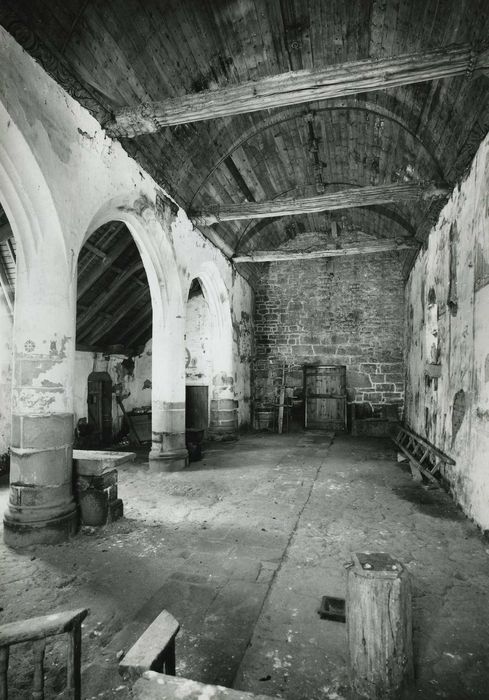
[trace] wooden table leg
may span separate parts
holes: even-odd
[[[72,693],[73,700],[81,700],[81,625],[76,625],[70,633],[69,638],[67,665],[67,687]]]
[[[165,672],[168,675],[176,676],[176,666],[175,643],[175,638],[173,638],[168,645],[166,649],[164,664]]]
[[[8,691],[7,680],[9,657],[9,647],[8,646],[0,648],[0,700],[8,700]]]

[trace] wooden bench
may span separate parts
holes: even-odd
[[[202,700],[208,698],[214,700],[273,700],[271,696],[259,695],[254,695],[250,693],[220,686],[205,684],[184,678],[169,676],[153,672],[146,672],[135,684],[132,689],[134,700]]]
[[[73,450],[73,463],[77,500],[80,507],[81,524],[99,527],[123,516],[123,505],[122,500],[118,498],[118,478],[117,467],[124,463],[134,460],[136,455],[132,452],[120,452],[89,450]]]
[[[32,698],[39,700],[44,700],[44,658],[47,638],[67,633],[69,637],[67,661],[67,689],[73,700],[81,700],[81,624],[90,611],[86,609],[77,609],[10,623],[0,626],[0,700],[8,700],[8,675],[9,647],[20,643],[33,642],[33,683]]]
[[[413,477],[418,480],[421,480],[423,476],[434,485],[440,484],[436,475],[440,473],[444,475],[445,465],[455,465],[455,461],[446,455],[423,438],[405,427],[401,427],[394,439],[394,442],[409,462]]]
[[[148,627],[119,663],[119,672],[126,678],[136,680],[146,671],[164,672],[171,676],[175,676],[175,639],[180,627],[178,622],[168,611],[163,610]]]

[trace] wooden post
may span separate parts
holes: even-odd
[[[176,676],[176,663],[175,640],[174,636],[167,647],[165,651],[164,666],[164,671],[167,675]]]
[[[280,388],[279,394],[278,417],[277,430],[279,434],[282,434],[283,424],[284,407],[285,395],[285,363],[284,361],[282,371],[282,382]]]
[[[9,646],[5,646],[0,648],[0,700],[8,700],[8,679],[7,681],[9,658]]]
[[[32,700],[44,700],[44,663],[46,644],[46,639],[42,639],[35,642],[33,652],[33,662],[34,670],[33,681]]]
[[[353,555],[353,566],[348,570],[346,608],[349,660],[349,675],[353,696],[377,700],[399,697],[399,690],[413,681],[411,602],[410,583],[408,573],[401,563],[384,553],[363,553]]]
[[[67,653],[67,691],[74,700],[81,700],[81,621],[77,624],[75,624],[69,635],[69,641]]]

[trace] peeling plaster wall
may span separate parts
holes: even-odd
[[[0,456],[7,452],[10,442],[10,434],[11,418],[10,414],[11,406],[11,380],[12,368],[11,364],[12,350],[12,318],[2,292],[0,291]]]
[[[418,255],[406,288],[407,330],[406,358],[407,372],[406,417],[411,427],[454,459],[457,463],[445,473],[454,496],[466,513],[485,529],[489,529],[489,317],[489,135],[481,145],[465,180],[454,191],[430,235],[427,250]],[[430,316],[428,303],[436,300],[438,367],[427,366],[433,361],[433,334],[427,326]]]
[[[252,361],[255,352],[254,331],[254,298],[250,294],[250,289],[246,282],[240,276],[236,275],[233,286],[231,301],[233,332],[233,352],[235,364],[235,393],[239,403],[239,425],[246,425],[250,423],[251,417],[251,393],[252,379],[251,375]]]
[[[113,206],[112,219],[119,212],[133,214],[143,221],[155,217],[164,231],[164,237],[155,240],[154,236],[146,233],[147,256],[157,268],[174,274],[176,266],[181,290],[167,289],[170,307],[163,310],[169,318],[181,319],[183,314],[178,299],[186,299],[189,285],[204,264],[211,264],[224,285],[232,305],[232,322],[237,323],[234,350],[236,361],[236,397],[239,401],[239,423],[249,421],[249,398],[250,394],[248,356],[239,346],[241,330],[248,327],[243,322],[243,312],[249,318],[252,312],[253,296],[251,288],[235,271],[221,252],[193,227],[185,212],[172,203],[170,198],[138,164],[128,156],[119,143],[108,138],[98,122],[47,75],[39,65],[0,26],[0,63],[2,67],[2,79],[0,83],[0,101],[8,113],[0,123],[1,144],[14,144],[14,137],[19,131],[38,164],[49,189],[59,218],[63,225],[64,241],[49,240],[49,226],[44,227],[46,237],[45,246],[64,247],[63,255],[74,279],[78,254],[91,226],[101,212]],[[167,382],[171,384],[175,375],[175,368],[169,368]],[[183,354],[178,370],[183,378],[185,361]],[[173,252],[175,264],[168,262],[167,250]]]
[[[212,379],[212,354],[210,348],[212,329],[209,308],[207,303],[201,294],[188,300],[186,312],[186,384],[210,386]]]

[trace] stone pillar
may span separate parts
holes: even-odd
[[[182,315],[166,309],[163,322],[158,320],[158,313],[153,312],[152,375],[152,448],[149,455],[150,469],[154,471],[173,471],[182,469],[188,465],[188,453],[185,441],[185,347],[184,340],[185,322]]]
[[[0,458],[6,454],[10,445],[11,411],[11,385],[12,363],[12,348],[13,320],[9,306],[5,298],[2,290],[0,288]]]
[[[72,488],[73,392],[74,355],[75,343],[75,285],[58,243],[50,247],[45,240],[27,266],[22,255],[18,255],[13,343],[12,412],[10,491],[9,506],[4,518],[4,537],[7,544],[14,547],[43,543],[55,543],[65,540],[76,531],[77,517]]]

